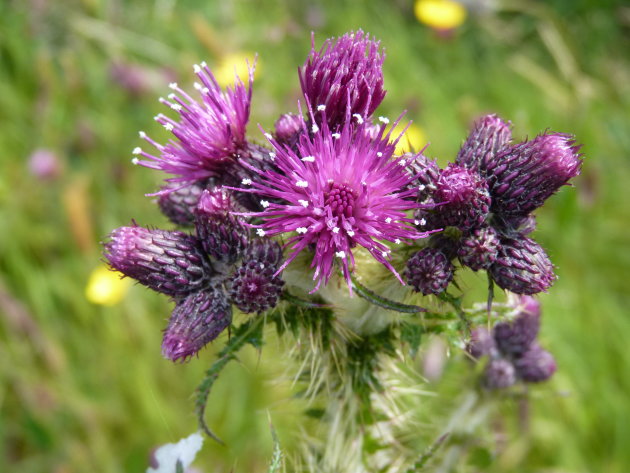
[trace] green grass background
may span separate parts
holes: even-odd
[[[443,164],[454,157],[474,117],[493,111],[512,121],[517,139],[548,129],[575,133],[586,157],[582,175],[540,210],[536,237],[549,252],[560,277],[544,301],[543,342],[558,359],[559,371],[551,382],[533,390],[529,431],[509,430],[508,446],[485,471],[630,472],[630,244],[630,208],[628,204],[630,172],[630,7],[622,1],[570,0],[507,2],[483,2],[491,7],[471,13],[465,24],[447,40],[416,21],[411,0],[237,1],[6,0],[0,3],[0,472],[143,472],[152,447],[174,441],[196,430],[191,395],[222,339],[187,365],[173,365],[160,357],[160,335],[171,307],[166,299],[135,285],[119,306],[92,306],[84,297],[85,282],[100,260],[99,242],[114,228],[136,219],[140,224],[170,227],[146,194],[155,189],[162,175],[130,164],[131,149],[139,144],[138,129],[165,137],[152,117],[163,109],[155,99],[168,93],[165,68],[188,90],[193,80],[191,65],[205,59],[212,66],[225,52],[258,52],[261,69],[255,84],[251,134],[260,139],[255,123],[270,127],[279,113],[293,110],[300,91],[296,71],[310,48],[310,31],[315,31],[318,46],[327,37],[360,27],[381,39],[386,50],[385,77],[388,94],[379,111],[393,118],[403,109],[424,130],[431,144],[428,152]],[[294,402],[282,359],[286,354],[273,343],[260,354],[250,350],[224,372],[210,398],[207,418],[228,447],[207,443],[197,463],[203,472],[264,472],[272,451],[269,416],[287,452],[296,449],[300,406]],[[116,61],[140,65],[158,78],[143,92],[134,95],[112,80],[111,67]],[[27,159],[35,148],[53,149],[63,163],[63,174],[53,182],[41,182],[28,172]],[[481,295],[484,284],[480,277],[470,277],[466,283]],[[436,423],[427,440],[440,430]]]

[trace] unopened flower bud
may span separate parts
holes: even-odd
[[[494,262],[497,256],[500,243],[496,231],[491,227],[487,226],[473,229],[470,233],[461,239],[458,254],[459,259],[462,264],[469,267],[475,271],[488,269]]]
[[[454,272],[454,267],[444,253],[434,248],[424,248],[416,253],[408,262],[405,274],[406,281],[413,287],[416,292],[421,292],[425,295],[434,294],[438,294],[444,291],[453,278]]]
[[[491,163],[495,160],[497,155],[511,140],[510,122],[505,122],[495,115],[486,115],[476,122],[468,137],[462,146],[457,156],[456,163],[480,174],[485,175],[485,168],[487,163]]]
[[[470,341],[468,343],[465,350],[475,359],[479,359],[484,356],[492,354],[496,349],[496,345],[493,337],[487,329],[482,327],[478,327],[471,331]]]
[[[195,218],[194,211],[196,208],[201,194],[205,188],[204,181],[199,181],[185,185],[182,183],[170,183],[161,190],[167,190],[171,189],[170,192],[164,193],[159,196],[158,203],[160,209],[165,216],[172,222],[178,225],[188,226],[193,224]]]
[[[523,353],[528,350],[535,340],[538,334],[540,327],[540,311],[523,311],[517,315],[511,323],[507,322],[502,322],[495,325],[493,333],[495,341],[501,352],[507,355],[515,355]]]
[[[514,361],[517,372],[520,378],[527,382],[541,382],[550,378],[555,372],[557,368],[556,362],[553,356],[547,351],[535,344],[525,353]]]
[[[302,129],[303,123],[302,117],[288,113],[287,114],[283,114],[275,121],[275,134],[276,140],[283,143],[290,144],[295,142]]]
[[[494,359],[489,361],[486,367],[483,378],[485,387],[492,390],[499,389],[504,389],[513,385],[516,381],[516,372],[514,366],[510,361],[503,359]]]

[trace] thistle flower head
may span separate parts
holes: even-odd
[[[174,361],[180,360],[185,361],[214,339],[225,329],[230,325],[232,316],[232,309],[223,291],[213,289],[205,291],[196,292],[180,300],[173,311],[163,337],[162,353],[165,358]]]
[[[205,189],[200,197],[196,211],[196,235],[206,253],[212,257],[213,261],[228,264],[234,263],[241,255],[248,242],[249,231],[243,224],[240,219],[231,213],[234,207],[229,191],[223,188],[217,188],[211,191]]]
[[[490,360],[486,366],[483,379],[485,387],[492,390],[497,389],[505,389],[516,383],[516,371],[513,364],[507,359],[496,359]]]
[[[533,240],[524,236],[514,238],[502,238],[496,259],[490,268],[490,272],[494,281],[502,288],[518,294],[530,295],[545,291],[550,287],[556,278],[553,270],[553,266],[543,248]]]
[[[473,330],[469,341],[466,347],[466,351],[475,359],[479,359],[484,356],[492,354],[496,349],[496,345],[492,335],[485,327],[478,327]]]
[[[373,40],[360,29],[336,39],[332,38],[327,40],[319,51],[315,50],[314,39],[309,57],[299,72],[301,87],[306,100],[315,111],[314,115],[315,123],[321,127],[323,120],[327,121],[330,129],[334,131],[344,122],[348,110],[358,123],[368,119],[384,98],[382,66],[385,56],[379,49],[380,43]]]
[[[508,145],[511,139],[511,122],[505,122],[496,115],[486,115],[478,120],[474,125],[469,135],[459,151],[456,159],[456,163],[467,168],[474,172],[478,172],[485,176],[486,166],[494,161],[497,155],[504,147]]]
[[[277,302],[284,283],[276,274],[282,258],[282,249],[277,242],[267,239],[257,239],[251,243],[243,257],[242,264],[231,277],[228,283],[230,300],[241,310],[246,313],[256,312],[260,313],[275,306]]]
[[[538,303],[534,299],[529,296],[523,296],[525,299],[523,309],[515,318],[512,322],[502,322],[495,325],[494,330],[494,337],[497,345],[503,354],[510,355],[514,355],[521,354],[527,351],[534,342],[538,334],[540,327],[540,311]]]
[[[174,175],[172,181],[196,181],[216,175],[246,144],[245,131],[249,117],[254,67],[249,67],[249,85],[248,89],[238,77],[235,86],[222,91],[214,76],[206,64],[193,66],[200,82],[194,84],[201,97],[201,101],[197,101],[185,92],[175,83],[169,84],[173,92],[168,97],[159,99],[162,103],[179,114],[179,119],[175,120],[161,114],[155,117],[156,121],[173,134],[174,138],[164,145],[158,144],[141,131],[140,136],[157,149],[159,155],[153,155],[139,148],[134,149],[134,163]]]
[[[389,143],[389,135],[383,136],[382,128],[377,140],[369,140],[362,131],[363,124],[356,128],[348,120],[338,132],[332,133],[326,125],[311,137],[308,133],[302,134],[296,150],[281,146],[268,135],[277,155],[274,164],[278,168],[266,171],[255,170],[259,173],[258,179],[250,182],[251,192],[264,196],[261,205],[266,209],[256,215],[264,220],[257,231],[260,236],[290,233],[287,245],[292,251],[279,270],[283,270],[305,247],[315,252],[311,267],[315,267],[316,291],[322,282],[326,283],[332,274],[335,260],[339,262],[346,280],[350,283],[350,274],[354,265],[353,248],[359,245],[367,249],[373,257],[397,275],[389,261],[390,249],[384,242],[399,243],[424,236],[409,226],[405,211],[414,207],[415,203],[407,199],[415,191],[406,189],[407,184],[414,178],[406,172],[404,160],[392,158],[395,144]]]
[[[457,254],[461,263],[476,271],[489,268],[494,262],[497,256],[500,243],[497,233],[492,227],[487,226],[474,229],[460,240],[460,245]]]
[[[557,368],[556,362],[553,355],[536,344],[533,344],[525,353],[514,361],[515,368],[520,378],[527,382],[541,382],[550,378],[555,372]]]
[[[486,170],[493,202],[493,211],[503,216],[524,216],[539,207],[562,186],[568,183],[570,179],[579,175],[582,161],[579,151],[580,147],[570,135],[559,133],[546,133],[528,141],[506,148],[495,160],[488,164]]]
[[[406,281],[413,287],[416,292],[420,292],[425,295],[434,294],[438,294],[444,291],[453,278],[454,274],[454,268],[452,264],[444,253],[438,249],[429,247],[419,251],[408,261],[405,273]]]
[[[182,232],[143,228],[138,226],[119,227],[110,234],[110,239],[105,245],[105,256],[112,267],[125,275],[158,292],[173,296],[182,296],[198,290],[207,286],[214,272],[197,239]]]

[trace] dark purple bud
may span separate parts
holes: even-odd
[[[456,163],[480,174],[485,175],[485,163],[493,162],[498,154],[511,141],[511,123],[502,121],[497,115],[488,115],[483,117],[476,122],[467,139],[462,146],[457,156]]]
[[[512,322],[502,322],[495,325],[493,332],[496,343],[500,351],[506,355],[516,355],[521,354],[528,350],[535,340],[538,334],[540,327],[540,311],[534,307],[537,303],[531,298],[529,298],[533,303],[526,307],[526,309],[519,313]]]
[[[302,90],[313,112],[316,124],[321,125],[324,115],[330,129],[334,131],[344,122],[348,111],[358,123],[368,119],[384,98],[382,66],[385,55],[379,49],[380,43],[373,40],[362,30],[344,35],[338,39],[332,38],[327,40],[319,51],[315,50],[314,39],[309,57],[299,72],[299,76]]]
[[[453,278],[454,272],[454,267],[444,253],[437,249],[433,248],[424,248],[416,253],[408,262],[405,273],[406,281],[413,287],[416,292],[421,292],[425,295],[434,294],[438,294],[444,291]]]
[[[417,201],[420,203],[426,203],[432,196],[436,188],[436,184],[440,174],[440,170],[435,160],[431,160],[421,153],[414,155],[405,155],[405,158],[409,157],[407,169],[415,178],[410,185],[410,187],[415,187],[417,191]]]
[[[514,366],[510,361],[503,359],[493,359],[488,362],[484,374],[484,386],[491,390],[508,388],[516,383],[516,372]]]
[[[526,352],[514,362],[517,373],[522,380],[528,382],[541,382],[550,378],[555,372],[557,368],[556,362],[554,358],[549,352],[544,350],[539,345],[535,344]]]
[[[457,253],[460,261],[464,265],[469,267],[475,271],[488,269],[495,261],[498,253],[498,249],[500,244],[498,235],[492,227],[487,226],[474,229],[460,240],[460,245]]]
[[[110,239],[105,245],[105,256],[113,268],[154,290],[172,296],[182,296],[201,289],[207,286],[213,274],[213,270],[197,239],[185,233],[133,226],[117,228],[110,235]]]
[[[230,325],[232,316],[231,307],[225,295],[222,291],[214,289],[194,293],[179,301],[173,311],[163,338],[162,353],[165,358],[174,361],[180,360],[185,361],[214,339]]]
[[[206,190],[201,194],[196,212],[196,234],[203,248],[213,261],[223,263],[228,265],[232,264],[240,257],[248,242],[249,231],[238,218],[230,213],[235,208],[228,190],[217,188],[211,191]]]
[[[292,145],[296,143],[300,134],[303,129],[303,120],[300,116],[288,113],[280,116],[275,123],[275,136],[277,141],[284,144]]]
[[[530,295],[545,291],[550,287],[556,278],[553,270],[553,266],[543,248],[530,238],[522,236],[518,238],[507,238],[501,239],[501,244],[499,248],[497,258],[490,268],[490,272],[494,281],[502,288],[518,294]]]
[[[438,250],[444,253],[449,260],[453,260],[457,255],[460,243],[460,239],[449,233],[445,232],[439,232],[431,236],[429,246]]]
[[[538,135],[532,140],[509,147],[487,166],[487,172],[490,190],[493,200],[493,211],[503,216],[524,216],[539,207],[563,185],[567,184],[569,180],[579,174],[582,161],[578,146],[570,135],[557,133]]]
[[[282,260],[282,250],[279,244],[273,240],[259,239],[251,243],[245,254],[241,265],[230,279],[228,283],[230,300],[243,312],[248,313],[255,312],[259,313],[274,307],[277,303],[284,283],[279,277],[275,275]]]
[[[466,347],[466,351],[475,359],[479,359],[484,356],[493,354],[495,352],[496,348],[495,342],[493,337],[487,329],[482,327],[478,327],[471,332],[471,337]]]
[[[206,187],[205,181],[198,181],[186,185],[183,183],[170,183],[163,187],[161,191],[170,191],[159,195],[158,204],[161,211],[172,222],[178,225],[188,226],[193,224],[195,218],[194,213],[201,194]]]
[[[457,164],[451,164],[441,172],[436,184],[436,189],[433,196],[436,206],[431,212],[437,219],[435,224],[440,227],[453,226],[464,231],[483,224],[490,210],[490,197],[486,181],[478,175]]]

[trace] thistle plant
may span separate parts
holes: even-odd
[[[198,389],[195,406],[201,430],[218,440],[205,422],[205,407],[220,370],[248,343],[260,349],[272,335],[264,326],[274,327],[277,335],[301,341],[290,354],[298,360],[301,394],[320,408],[321,436],[333,442],[307,441],[305,464],[315,471],[364,471],[377,466],[385,471],[415,471],[429,461],[440,462],[439,448],[461,453],[462,423],[473,411],[486,413],[488,402],[515,393],[523,395],[525,385],[548,380],[556,369],[554,358],[535,341],[541,326],[541,308],[534,296],[549,289],[556,278],[553,265],[542,247],[530,235],[536,224],[532,213],[580,172],[582,159],[573,136],[548,131],[520,143],[513,143],[510,123],[493,114],[479,118],[453,162],[442,168],[422,150],[397,156],[395,143],[403,137],[390,131],[405,118],[390,119],[375,112],[385,97],[382,68],[385,54],[379,43],[362,30],[326,40],[319,51],[313,46],[298,75],[304,98],[294,110],[280,116],[271,129],[259,125],[260,135],[245,134],[252,100],[254,64],[250,65],[247,86],[236,77],[234,86],[222,91],[206,63],[195,65],[197,100],[174,83],[170,96],[159,100],[171,110],[170,116],[160,114],[154,119],[174,136],[164,145],[139,132],[155,151],[135,147],[133,163],[164,173],[166,182],[156,191],[159,207],[167,218],[188,231],[170,231],[134,225],[115,229],[104,244],[104,253],[112,268],[171,298],[174,306],[163,340],[162,355],[173,361],[188,361],[212,341],[222,347]],[[402,367],[422,349],[422,340],[437,333],[450,343],[451,358],[470,358],[478,368],[476,381],[462,380],[463,389],[472,394],[441,434],[422,450],[397,450],[397,439],[382,437],[382,422],[401,430],[400,419],[386,418],[396,404],[392,376],[410,378],[419,394],[422,378],[403,375]],[[487,272],[490,294],[483,307],[465,308],[458,275],[467,269]],[[370,455],[366,443],[378,437],[380,460]],[[493,300],[495,285],[510,295],[506,304]]]

